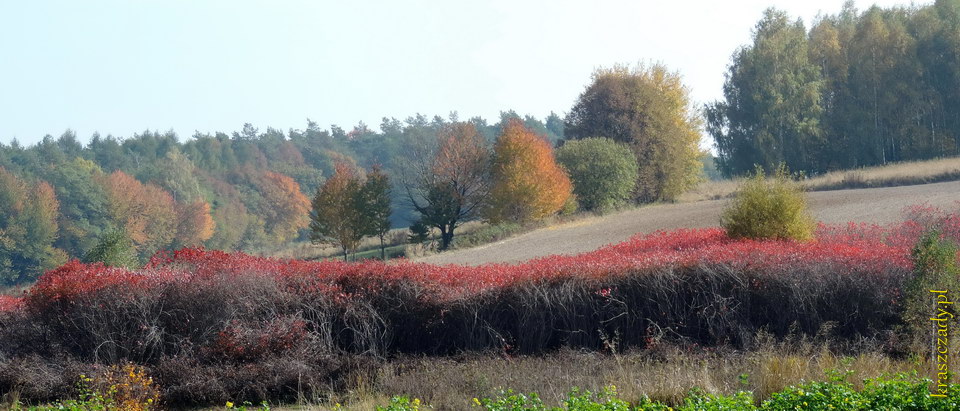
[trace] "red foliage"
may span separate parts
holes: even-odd
[[[572,277],[590,280],[601,280],[610,276],[635,275],[666,267],[679,268],[707,264],[729,266],[738,270],[761,270],[775,272],[809,264],[825,264],[840,273],[880,273],[893,269],[901,270],[910,268],[909,249],[922,231],[919,225],[910,222],[889,228],[870,225],[820,226],[817,241],[802,243],[787,241],[760,241],[728,238],[720,228],[685,230],[639,235],[625,242],[575,256],[551,256],[517,264],[491,264],[480,266],[434,265],[404,261],[389,263],[374,261],[347,263],[336,261],[315,262],[258,257],[242,254],[191,248],[156,254],[143,269],[135,271],[73,261],[44,275],[27,295],[31,303],[65,300],[106,287],[119,285],[144,289],[177,282],[201,284],[225,279],[237,275],[261,275],[274,280],[291,290],[304,294],[321,293],[338,298],[349,298],[352,293],[371,294],[380,292],[401,281],[413,281],[425,288],[425,298],[447,300],[528,281],[551,281]]]
[[[0,312],[12,311],[18,308],[21,304],[23,299],[19,297],[12,296],[6,295],[0,295]]]

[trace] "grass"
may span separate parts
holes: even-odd
[[[304,399],[298,403],[274,407],[273,410],[328,410],[341,403],[344,410],[368,410],[388,402],[392,395],[405,395],[411,398],[419,398],[438,409],[470,409],[472,398],[494,398],[503,389],[512,389],[516,392],[537,392],[546,404],[556,405],[566,397],[572,386],[596,392],[610,385],[616,386],[621,399],[635,403],[645,396],[675,406],[680,404],[694,387],[711,394],[732,395],[739,391],[752,391],[756,401],[762,401],[787,387],[811,381],[826,381],[839,373],[858,390],[863,388],[864,379],[919,371],[921,376],[930,367],[925,359],[897,359],[869,349],[847,356],[839,354],[823,343],[800,341],[775,343],[761,336],[758,348],[752,351],[712,350],[695,347],[667,347],[654,350],[622,353],[602,353],[565,350],[547,355],[509,357],[492,354],[434,358],[420,357],[397,358],[369,371],[368,375],[355,378],[353,384],[340,392],[330,393],[324,398]]]
[[[804,180],[803,184],[808,191],[821,191],[863,188],[888,187],[960,180],[960,157],[898,163],[858,169],[831,172]],[[704,182],[696,188],[680,196],[679,201],[686,202],[720,199],[730,197],[738,188],[743,179],[730,179],[726,180]]]

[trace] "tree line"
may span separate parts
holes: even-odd
[[[197,133],[183,141],[173,132],[144,131],[127,138],[94,134],[85,145],[69,130],[58,137],[46,136],[38,143],[25,147],[15,140],[0,145],[0,284],[25,282],[71,258],[85,259],[101,242],[117,240],[119,234],[130,241],[133,251],[132,262],[142,262],[158,250],[201,245],[211,249],[256,251],[292,241],[309,241],[311,198],[340,162],[362,169],[380,165],[385,175],[397,174],[397,166],[406,162],[405,147],[414,141],[434,136],[447,125],[459,121],[455,112],[448,117],[415,115],[403,121],[385,117],[378,131],[360,123],[348,131],[335,125],[326,130],[308,119],[306,128],[283,131],[271,128],[262,131],[246,123],[238,132]],[[516,119],[553,142],[562,139],[563,121],[554,113],[542,121],[507,110],[495,124],[477,116],[468,120],[491,142],[508,119]],[[393,210],[388,223],[394,227],[407,226],[415,213],[396,189],[388,199]]]
[[[793,20],[784,12],[769,8],[753,30],[753,41],[733,54],[724,86],[724,99],[708,105],[705,111],[707,131],[716,139],[718,166],[726,175],[740,175],[751,172],[756,164],[771,172],[782,162],[792,170],[810,174],[911,160],[960,155],[960,0],[937,0],[934,4],[916,7],[871,8],[859,12],[849,0],[839,14],[820,16],[808,31],[801,20]]]

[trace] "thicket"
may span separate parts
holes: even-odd
[[[7,300],[0,322],[0,391],[18,390],[25,400],[46,402],[65,397],[77,375],[93,364],[115,364],[130,361],[145,366],[163,389],[163,399],[170,404],[215,404],[230,400],[295,400],[297,395],[335,390],[370,362],[400,354],[445,354],[492,351],[510,355],[541,353],[565,347],[604,350],[611,346],[644,348],[670,341],[701,345],[747,347],[760,329],[781,337],[790,333],[815,335],[828,327],[832,338],[851,341],[884,335],[900,322],[902,289],[912,269],[908,251],[919,230],[911,225],[866,236],[871,227],[824,227],[822,241],[809,243],[731,239],[718,229],[681,231],[643,236],[581,256],[553,257],[521,264],[475,267],[281,260],[190,249],[155,256],[144,268],[136,271],[74,261],[43,276],[22,299]]]

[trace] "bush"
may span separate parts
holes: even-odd
[[[467,248],[496,242],[515,235],[528,229],[524,225],[512,222],[502,222],[497,224],[491,224],[485,225],[468,234],[463,234],[453,240],[452,248]]]
[[[958,247],[950,238],[944,238],[938,228],[926,232],[918,241],[911,253],[914,269],[913,275],[905,287],[905,298],[904,323],[908,332],[906,334],[912,337],[910,349],[917,353],[929,348],[929,342],[934,338],[928,318],[934,313],[936,295],[931,291],[938,290],[954,291],[958,289],[958,279],[960,279],[960,268],[957,263]],[[956,300],[956,296],[946,294],[950,300]]]
[[[607,138],[597,137],[567,142],[556,153],[558,162],[565,167],[574,185],[574,192],[582,209],[589,210],[603,211],[623,204],[630,200],[637,183],[639,167],[635,156],[629,147]]]
[[[790,179],[785,167],[781,166],[772,177],[768,178],[758,166],[753,176],[743,183],[728,207],[722,213],[721,224],[727,231],[728,235],[734,238],[775,239],[805,241],[813,239],[815,224],[807,210],[806,201],[801,187]]]

